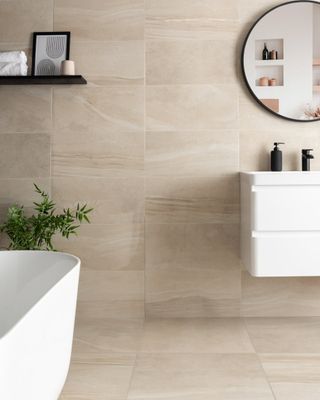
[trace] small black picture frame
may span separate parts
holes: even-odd
[[[31,75],[34,76],[45,76],[60,75],[60,66],[62,61],[69,60],[71,32],[67,32],[33,32],[32,66]]]

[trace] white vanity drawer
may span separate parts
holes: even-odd
[[[301,191],[301,185],[276,186],[261,186],[252,186],[252,210],[254,214],[252,221],[252,230],[257,231],[297,231],[320,230],[320,185],[304,185]]]
[[[285,276],[320,276],[320,232],[285,232],[279,233],[275,232],[269,233],[253,233],[252,244],[252,256],[250,273],[254,276],[268,277]]]

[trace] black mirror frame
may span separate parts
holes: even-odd
[[[250,93],[254,98],[257,102],[259,104],[266,110],[276,116],[290,121],[299,122],[303,123],[316,122],[320,121],[320,117],[316,119],[308,120],[303,120],[287,117],[276,112],[270,109],[264,104],[262,103],[251,88],[247,79],[245,71],[244,62],[244,55],[246,46],[249,38],[252,31],[261,20],[268,14],[276,9],[290,4],[299,3],[309,3],[316,4],[320,6],[320,2],[311,0],[296,0],[282,3],[270,9],[260,16],[252,26],[247,34],[242,48],[241,57],[241,68],[245,83]]]

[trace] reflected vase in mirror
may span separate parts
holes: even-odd
[[[296,1],[282,4],[271,9],[260,18],[249,31],[244,44],[242,54],[242,69],[246,83],[251,93],[262,106],[271,112],[281,117],[295,121],[308,122],[320,120],[320,3],[313,1]]]

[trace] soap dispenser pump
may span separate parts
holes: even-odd
[[[273,150],[271,152],[271,171],[282,171],[282,151],[277,147],[281,144],[286,144],[282,142],[275,142],[274,145],[275,146]]]

